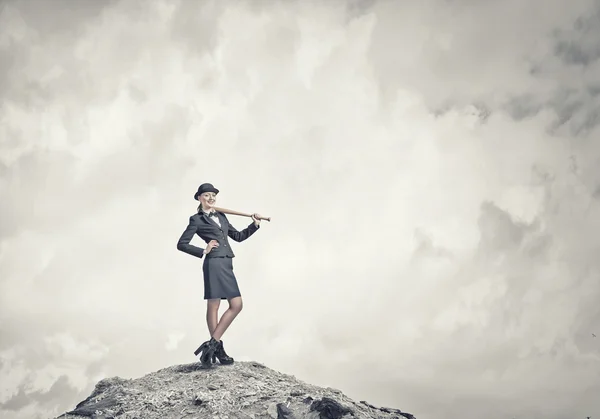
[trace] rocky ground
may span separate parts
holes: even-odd
[[[335,389],[319,387],[302,382],[293,376],[280,373],[255,362],[237,362],[232,365],[216,365],[211,369],[201,369],[198,362],[169,367],[136,379],[108,378],[100,381],[90,396],[71,411],[61,415],[58,419],[150,419],[154,418],[201,419],[247,419],[251,418],[296,419],[318,419],[380,418],[413,419],[411,414],[392,408],[376,407],[364,401],[356,402]]]

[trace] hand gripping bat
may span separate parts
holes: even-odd
[[[251,217],[252,215],[251,213],[247,213],[234,210],[217,207],[213,207],[215,211],[221,212],[226,214],[243,216],[247,217]],[[261,217],[257,219],[264,220],[266,220],[270,222],[271,217]]]

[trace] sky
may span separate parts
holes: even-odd
[[[600,416],[600,235],[600,2],[592,0],[523,0],[345,1],[176,1],[6,0],[0,5],[0,416],[13,419],[53,417],[76,406],[105,377],[135,378],[171,365],[195,362],[193,350],[208,337],[203,296],[202,261],[175,248],[197,204],[192,195],[206,181],[220,189],[217,206],[271,216],[247,242],[233,243],[235,269],[245,307],[223,337],[226,351],[238,361],[252,360],[315,385],[338,388],[354,399],[402,409],[421,419],[582,418]],[[238,230],[250,224],[248,217],[228,216]]]

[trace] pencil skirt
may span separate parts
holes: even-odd
[[[241,296],[236,277],[233,271],[233,262],[231,257],[206,257],[203,265],[204,287],[204,299],[228,299]]]

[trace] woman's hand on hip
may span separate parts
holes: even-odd
[[[207,245],[206,249],[204,251],[205,255],[206,254],[210,253],[211,250],[216,247],[219,247],[219,244],[217,240],[211,240]]]

